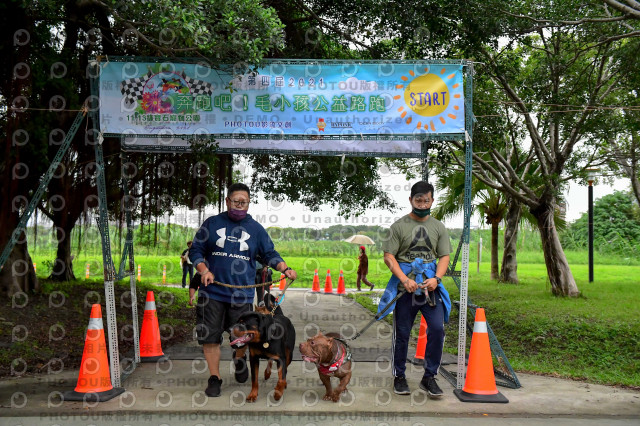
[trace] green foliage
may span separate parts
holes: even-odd
[[[606,195],[594,202],[594,210],[593,226],[594,234],[594,248],[601,253],[624,253],[637,256],[640,252],[640,221],[637,216],[637,208],[631,194],[619,191]],[[562,245],[572,249],[584,249],[588,247],[588,213],[584,213],[579,219],[572,224],[566,232],[562,234]]]

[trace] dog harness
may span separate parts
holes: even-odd
[[[337,341],[342,344],[338,344],[338,352],[334,358],[333,363],[329,364],[322,364],[318,363],[318,369],[321,374],[329,376],[334,374],[343,364],[351,360],[352,354],[348,345],[341,339],[333,338]]]

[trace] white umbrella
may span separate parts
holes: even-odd
[[[365,235],[353,235],[353,236],[346,239],[344,241],[352,244],[365,245],[373,245],[375,244],[373,240],[369,237]]]

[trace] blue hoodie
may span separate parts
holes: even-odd
[[[243,220],[235,222],[230,219],[226,211],[205,220],[197,232],[189,253],[189,257],[194,266],[204,261],[214,275],[214,279],[219,282],[236,285],[251,285],[255,284],[256,260],[273,268],[283,260],[279,253],[275,250],[274,245],[266,230],[248,214]],[[253,303],[255,292],[254,288],[238,289],[212,284],[205,287],[203,283],[199,290],[200,294],[218,301],[230,303]]]

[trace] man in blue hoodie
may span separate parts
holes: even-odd
[[[265,229],[247,213],[250,201],[250,189],[242,183],[235,183],[229,186],[225,200],[227,211],[206,219],[197,232],[189,253],[189,257],[202,277],[196,311],[196,333],[211,375],[205,393],[211,397],[219,396],[222,382],[219,371],[220,347],[223,332],[228,330],[238,319],[244,313],[252,310],[255,291],[253,287],[243,288],[231,288],[215,284],[214,280],[218,282],[240,286],[254,285],[256,270],[256,260],[285,274],[289,279],[297,279],[297,274],[285,262],[275,249],[272,241]],[[242,384],[249,378],[246,358],[236,358],[234,353],[235,379]]]
[[[444,323],[448,318],[451,304],[448,293],[441,283],[441,279],[445,274],[449,264],[451,248],[448,232],[441,222],[430,216],[430,209],[434,200],[434,187],[423,180],[412,186],[409,200],[412,211],[392,224],[388,240],[383,243],[384,260],[393,275],[385,292],[399,288],[406,292],[396,301],[393,320],[392,358],[394,381],[394,393],[407,396],[410,392],[405,375],[409,336],[417,313],[421,312],[427,323],[427,343],[424,367],[425,371],[419,387],[426,392],[429,398],[439,398],[444,394],[437,384],[435,377],[438,373],[442,356],[444,340]],[[423,281],[423,275],[432,277]],[[421,278],[416,283],[416,276]]]

